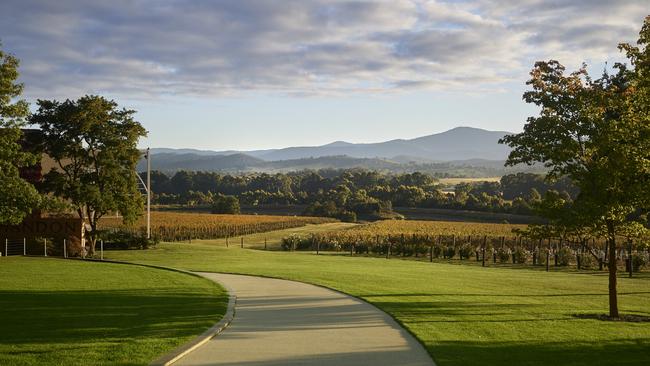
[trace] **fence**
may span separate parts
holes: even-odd
[[[485,266],[505,264],[543,266],[548,271],[552,267],[565,267],[574,266],[578,269],[595,269],[602,270],[607,266],[609,253],[607,240],[601,239],[570,240],[554,238],[533,239],[520,236],[512,237],[499,236],[415,235],[378,235],[371,237],[366,235],[355,236],[348,233],[341,235],[334,234],[314,235],[310,237],[289,240],[285,239],[285,248],[320,252],[331,250],[348,252],[352,255],[370,255],[390,257],[411,257],[432,260],[437,259],[448,260],[473,261]],[[619,263],[631,274],[650,262],[650,248],[625,239],[616,251],[615,260]]]
[[[85,247],[85,240],[81,243],[76,245],[68,239],[64,238],[33,238],[11,239],[5,238],[2,243],[4,244],[2,249],[0,249],[0,256],[42,256],[46,257],[50,256],[67,258],[70,257],[85,257],[85,250],[81,249]],[[100,259],[104,259],[104,248],[103,241],[101,240],[97,243]]]

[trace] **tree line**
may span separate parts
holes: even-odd
[[[575,186],[565,177],[551,181],[538,174],[520,173],[503,176],[499,182],[458,183],[452,192],[446,192],[444,185],[431,175],[424,173],[389,174],[361,169],[341,170],[327,170],[294,172],[290,173],[233,175],[210,172],[198,172],[180,171],[171,176],[155,170],[151,175],[155,204],[211,205],[221,203],[224,197],[235,197],[244,205],[307,205],[306,214],[346,218],[351,219],[355,216],[377,215],[383,212],[390,212],[393,207],[445,208],[524,214],[533,214],[533,204],[540,201],[542,196],[551,190],[568,200],[574,199],[578,192]]]

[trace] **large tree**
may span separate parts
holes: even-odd
[[[636,46],[623,44],[619,47],[626,52],[632,68],[620,63],[614,64],[613,73],[606,72],[597,80],[592,79],[584,66],[577,71],[566,75],[564,67],[558,61],[537,62],[531,72],[531,79],[527,83],[532,89],[524,94],[523,99],[542,108],[539,116],[529,117],[522,133],[504,137],[502,141],[513,148],[506,165],[542,163],[549,169],[548,178],[552,179],[567,175],[581,191],[573,203],[565,206],[573,222],[582,223],[605,233],[609,246],[609,301],[611,317],[619,317],[617,297],[617,267],[616,258],[617,238],[632,235],[641,228],[629,219],[636,210],[650,207],[650,101],[649,97],[650,83],[650,15],[646,19]]]
[[[23,151],[20,144],[22,134],[21,129],[25,124],[25,120],[29,113],[28,103],[23,100],[16,100],[22,93],[23,85],[17,82],[19,61],[11,55],[4,53],[0,48],[0,183],[0,224],[19,224],[40,202],[40,197],[34,186],[20,178],[19,169],[35,163],[35,156]]]
[[[39,125],[44,135],[43,149],[57,162],[58,167],[45,175],[45,186],[47,190],[67,200],[74,208],[80,217],[86,220],[90,227],[89,238],[90,244],[89,255],[94,254],[99,218],[111,212],[119,212],[127,223],[132,222],[142,213],[143,201],[138,188],[138,180],[135,169],[141,154],[137,147],[139,138],[145,136],[146,132],[142,125],[133,119],[134,110],[120,109],[115,102],[98,96],[85,96],[75,101],[67,100],[63,102],[43,100],[38,101],[38,112],[31,117],[31,123]]]

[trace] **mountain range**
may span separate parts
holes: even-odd
[[[468,175],[480,175],[500,173],[503,169],[503,163],[510,150],[507,146],[499,144],[497,140],[510,133],[503,131],[491,131],[468,127],[458,127],[448,131],[412,139],[399,139],[376,143],[353,143],[338,141],[320,146],[306,146],[277,149],[245,151],[220,151],[185,149],[155,148],[151,150],[152,156],[152,169],[170,172],[181,170],[239,172],[262,171],[268,172],[331,168],[340,169],[359,167],[369,169],[403,172],[416,170],[441,173],[462,170],[476,170]],[[144,168],[144,162],[140,162],[139,169]]]

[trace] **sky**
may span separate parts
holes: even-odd
[[[115,100],[120,106],[137,111],[136,117],[150,133],[140,146],[229,150],[246,150],[326,144],[333,141],[374,142],[427,135],[462,126],[514,132],[521,131],[527,117],[538,111],[520,99],[530,70],[536,60],[557,59],[571,71],[586,62],[594,74],[622,58],[616,47],[619,42],[635,42],[645,16],[650,14],[650,0],[500,0],[431,1],[423,0],[354,1],[298,0],[237,0],[207,1],[192,0],[98,1],[64,0],[1,0],[0,5],[0,39],[2,49],[21,59],[20,80],[25,85],[24,98],[33,103],[38,99],[76,99],[86,94],[98,94]]]

